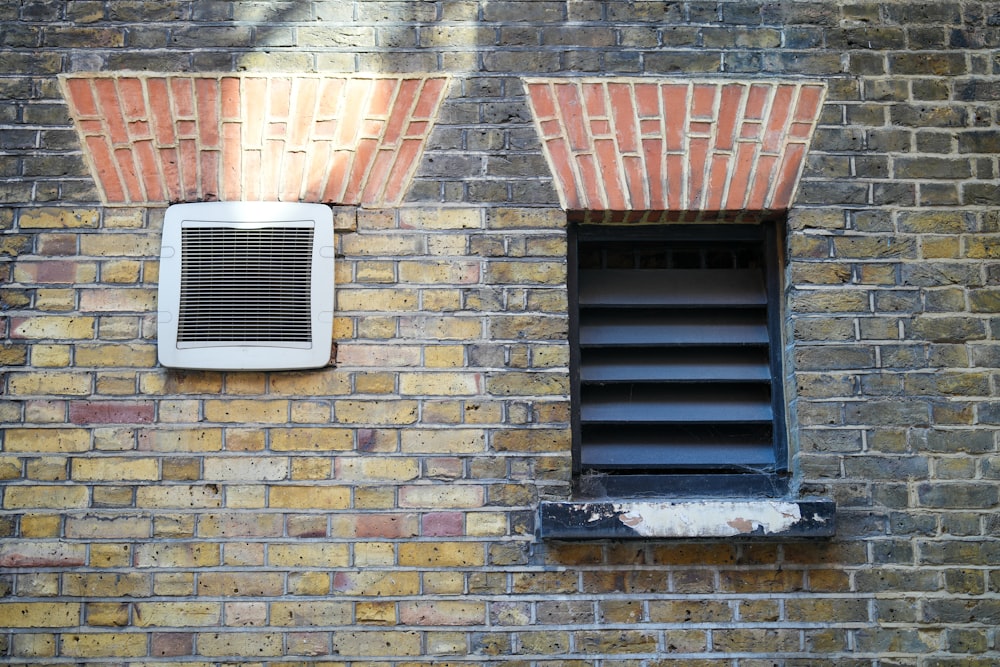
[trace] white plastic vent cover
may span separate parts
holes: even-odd
[[[192,369],[238,370],[268,370],[325,367],[331,355],[334,290],[334,256],[332,211],[328,206],[317,204],[267,202],[211,202],[173,205],[167,209],[162,240],[158,297],[158,357],[162,366]]]

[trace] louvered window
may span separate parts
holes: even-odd
[[[778,253],[773,225],[571,226],[570,287],[577,296],[571,319],[575,464],[581,495],[603,494],[782,493],[785,478],[784,409],[781,379]]]

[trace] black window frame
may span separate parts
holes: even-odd
[[[570,349],[571,414],[574,496],[581,498],[618,497],[779,497],[787,494],[789,486],[789,460],[786,412],[783,318],[783,220],[766,220],[754,224],[728,223],[613,225],[571,221],[568,225],[568,269],[567,284],[570,295],[569,331]],[[624,240],[634,243],[661,242],[697,243],[736,242],[761,242],[765,264],[763,274],[766,297],[766,319],[773,457],[773,463],[759,467],[739,466],[739,471],[727,466],[705,465],[696,469],[684,468],[643,472],[612,469],[583,469],[581,460],[582,426],[581,411],[582,401],[580,325],[579,247],[583,242],[620,242]]]

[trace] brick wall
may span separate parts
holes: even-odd
[[[979,2],[694,2],[482,1],[120,2],[29,0],[0,6],[0,296],[3,318],[0,478],[0,655],[6,664],[476,664],[760,667],[996,665],[1000,570],[996,379],[1000,178],[997,162],[1000,4]],[[791,429],[798,488],[838,501],[838,536],[824,542],[712,541],[545,542],[534,537],[538,501],[570,497],[565,219],[525,96],[523,78],[564,74],[819,79],[828,92],[789,219],[787,315]],[[453,78],[408,195],[400,208],[337,207],[336,367],[299,373],[169,372],[155,365],[155,287],[163,206],[103,206],[56,76],[60,73],[123,70],[161,72],[444,73]]]

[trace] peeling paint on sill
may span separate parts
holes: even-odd
[[[798,538],[831,537],[835,531],[835,505],[830,499],[808,499],[798,500],[776,499],[731,500],[693,499],[692,500],[650,501],[629,500],[590,502],[544,502],[540,509],[541,536],[548,539],[697,538],[760,538],[765,537]]]

